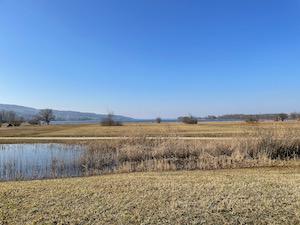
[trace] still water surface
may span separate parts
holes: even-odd
[[[63,177],[67,177],[82,176],[82,169],[81,158],[86,149],[86,146],[77,145],[57,144],[50,143],[52,144],[0,144],[0,181],[19,180],[44,179]]]

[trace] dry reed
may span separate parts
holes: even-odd
[[[138,135],[133,135],[129,140],[117,140],[104,145],[98,142],[90,143],[87,150],[81,157],[82,164],[89,175],[95,174],[119,172],[154,171],[182,170],[209,169],[241,168],[248,167],[275,166],[294,163],[298,163],[300,141],[299,130],[295,129],[279,129],[275,128],[257,129],[240,137],[237,137],[231,140],[199,141],[193,141],[181,140],[176,138],[176,133],[169,129],[161,131],[156,140],[147,139],[147,133],[141,130]]]
[[[291,129],[274,127],[265,129],[260,127],[231,139],[209,140],[183,140],[178,138],[178,132],[167,126],[158,131],[155,139],[149,139],[146,130],[140,130],[129,135],[129,139],[119,139],[108,141],[93,141],[81,143],[72,146],[60,144],[49,144],[49,151],[56,152],[54,157],[47,159],[49,163],[42,165],[38,162],[30,162],[25,165],[21,158],[7,161],[0,166],[0,181],[11,180],[24,180],[54,178],[80,176],[89,176],[112,173],[152,171],[173,171],[177,170],[216,169],[241,168],[292,165],[300,165],[299,156],[300,137],[298,129]]]

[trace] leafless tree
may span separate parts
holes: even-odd
[[[19,116],[18,117],[14,117],[16,118],[12,121],[12,125],[15,126],[19,126],[24,122],[24,118]]]
[[[41,120],[39,121],[43,121],[45,122],[49,125],[50,122],[56,119],[55,118],[55,117],[53,113],[52,109],[42,109],[44,110],[40,110],[40,112],[36,115],[36,119]]]
[[[40,120],[36,117],[32,119],[29,119],[27,122],[31,125],[40,125]]]
[[[120,126],[124,125],[119,121],[116,121],[113,119],[114,113],[113,111],[109,110],[107,110],[108,112],[107,118],[102,119],[101,121],[101,125],[104,126]]]
[[[281,113],[279,114],[274,117],[274,121],[283,121],[288,118],[288,114],[284,113]]]
[[[13,111],[5,111],[6,121],[8,124],[12,124],[15,120],[16,116],[16,113]]]
[[[300,114],[296,112],[293,112],[289,114],[289,118],[293,120],[296,120],[300,118]]]
[[[281,113],[278,115],[281,121],[285,121],[283,120],[288,119],[288,114],[284,113]]]

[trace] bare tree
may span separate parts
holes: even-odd
[[[283,121],[288,118],[288,114],[284,113],[279,113],[281,114],[277,114],[274,118],[274,121]]]
[[[281,113],[278,115],[281,121],[285,121],[283,120],[288,119],[288,114],[284,113]]]
[[[116,121],[113,119],[114,113],[113,111],[109,110],[107,110],[108,112],[107,118],[102,119],[101,121],[101,125],[104,126],[120,126],[124,125],[119,121]]]
[[[27,120],[27,122],[31,125],[40,125],[40,121],[36,116],[35,118]]]
[[[296,120],[300,118],[300,114],[296,112],[292,112],[291,114],[290,112],[289,118],[293,120]]]
[[[12,121],[12,125],[15,126],[19,126],[24,122],[24,118],[19,116],[15,117],[16,118]]]
[[[162,120],[161,117],[157,117],[156,120],[157,123],[161,123]]]
[[[5,111],[6,121],[8,124],[12,124],[15,120],[16,116],[16,113],[13,111]]]
[[[36,115],[36,119],[41,120],[39,121],[43,121],[45,122],[49,125],[50,122],[56,119],[55,118],[55,117],[53,113],[52,109],[42,109],[44,110],[40,110],[40,112]]]

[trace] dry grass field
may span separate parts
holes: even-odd
[[[0,224],[300,224],[300,167],[286,168],[266,168],[223,170],[165,172],[157,173],[130,173],[81,178],[73,178],[52,180],[13,182],[0,183]]]
[[[108,127],[104,127],[99,124],[66,124],[44,125],[37,126],[35,125],[28,125],[24,124],[19,127],[6,127],[5,124],[0,128],[0,137],[45,137],[43,136],[52,137],[103,137],[130,136],[134,134],[143,132],[150,136],[156,136],[166,132],[176,133],[176,135],[184,137],[229,137],[236,136],[242,133],[249,132],[261,128],[279,128],[300,129],[300,122],[298,121],[272,122],[268,121],[266,122],[262,122],[255,124],[250,124],[243,122],[200,122],[196,125],[192,125],[174,122],[170,123],[163,123],[159,124],[155,123],[124,123],[124,126]]]
[[[242,122],[222,122],[200,123],[196,125],[187,125],[179,123],[154,124],[150,123],[136,124],[126,124],[121,127],[102,127],[98,124],[76,124],[33,126],[26,125],[11,128],[0,127],[0,136],[76,136],[127,136],[131,138],[124,140],[102,141],[73,141],[69,143],[87,145],[87,150],[78,161],[86,177],[29,181],[0,182],[0,224],[300,224],[300,122],[261,122],[257,124],[249,124]],[[189,141],[177,139],[162,139],[148,140],[147,136],[165,137],[196,136],[237,137],[229,140],[211,141]]]

